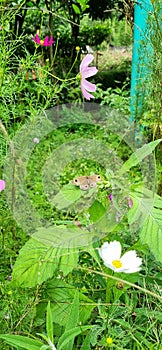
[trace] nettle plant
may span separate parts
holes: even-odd
[[[95,320],[91,326],[85,325],[96,305],[96,300],[88,293],[87,284],[87,274],[98,276],[97,285],[105,288],[104,302],[111,305],[124,297],[127,289],[132,287],[161,301],[160,295],[140,286],[139,270],[143,267],[144,253],[147,245],[157,260],[161,263],[161,212],[162,204],[161,199],[156,193],[156,185],[154,157],[152,153],[159,144],[161,139],[146,144],[140,132],[135,134],[133,125],[128,118],[107,107],[87,103],[79,104],[58,106],[44,112],[26,123],[16,135],[12,141],[4,166],[4,179],[1,183],[1,188],[6,195],[7,202],[18,225],[31,237],[21,250],[14,265],[11,283],[13,287],[19,286],[29,288],[44,285],[42,296],[43,302],[38,303],[37,309],[43,318],[44,312],[44,305],[50,300],[52,307],[48,306],[46,328],[46,335],[38,333],[38,339],[25,338],[19,335],[0,335],[0,337],[13,346],[25,349],[56,349],[75,349],[75,338],[81,336],[80,340],[83,350],[92,344],[90,334],[94,332]],[[34,197],[30,190],[37,186],[41,182],[39,190],[44,191],[53,211],[59,219],[54,220],[52,215],[47,221],[33,204]],[[44,142],[49,135],[57,134],[60,129],[66,130],[64,142],[55,147],[49,156],[43,153]],[[53,340],[53,321],[64,327],[59,339]],[[36,171],[32,168],[37,158],[44,157],[43,168]],[[121,149],[125,149],[130,156],[124,162],[120,156]],[[131,235],[139,236],[139,241],[134,240],[134,246],[130,248]],[[121,245],[126,241],[127,252],[121,255]],[[34,173],[39,173],[35,183],[30,181]],[[68,140],[67,126],[74,136]],[[27,169],[31,170],[31,177],[27,176]],[[82,130],[83,136],[77,133],[79,128]],[[118,140],[118,144],[114,144],[114,136]],[[77,292],[78,288],[83,288],[82,292]],[[105,265],[101,269],[102,259]],[[46,344],[39,340],[41,336]],[[104,338],[105,345],[108,338]],[[30,166],[30,157],[33,161]],[[60,179],[62,172],[64,176]]]

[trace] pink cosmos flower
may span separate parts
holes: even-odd
[[[35,37],[32,38],[32,39],[34,42],[43,46],[53,46],[51,45],[55,42],[53,36],[50,37],[46,36],[44,40],[40,40],[39,36],[38,35],[37,33],[35,36]]]
[[[6,186],[6,184],[4,180],[0,180],[0,192],[4,190]]]
[[[96,90],[96,85],[86,80],[86,78],[90,77],[96,74],[98,71],[96,67],[88,67],[89,64],[93,61],[94,57],[92,54],[87,54],[83,59],[80,65],[81,84],[81,89],[84,97],[88,100],[90,100],[90,98],[94,98],[95,97],[91,94],[86,91],[92,92],[95,92]]]

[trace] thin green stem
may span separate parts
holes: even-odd
[[[88,269],[88,272],[91,273],[97,274],[102,276],[106,278],[110,278],[116,281],[121,282],[128,285],[141,291],[154,297],[155,298],[160,299],[158,300],[162,301],[162,297],[159,295],[146,289],[141,287],[137,285],[122,279],[105,273]],[[87,269],[82,267],[80,268],[87,271]]]

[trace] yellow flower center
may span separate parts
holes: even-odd
[[[121,268],[122,266],[122,264],[120,260],[114,260],[113,262],[112,260],[112,265],[116,268]]]
[[[40,40],[40,44],[43,45],[44,44],[44,40]]]
[[[80,47],[78,46],[76,46],[76,51],[80,51]]]
[[[108,345],[111,345],[113,343],[113,339],[111,337],[108,337],[107,339],[106,337],[106,341]]]

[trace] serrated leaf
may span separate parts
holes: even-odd
[[[77,248],[75,249],[63,249],[61,252],[61,256],[60,260],[59,269],[63,272],[64,276],[65,276],[75,268],[77,267],[79,256],[79,252]]]
[[[50,226],[47,228],[41,227],[31,236],[46,245],[55,247],[64,248],[74,248],[86,246],[90,244],[95,233],[91,233],[87,230],[80,229],[80,228],[73,225],[73,222],[72,225],[64,226],[66,225],[61,225],[57,226],[57,225]]]
[[[47,246],[38,241],[34,239],[30,239],[23,247],[20,251],[13,270],[13,283],[26,287],[32,287],[37,284],[41,284],[49,278],[53,277],[54,271],[58,268],[59,260],[60,256],[57,256],[57,249],[52,247]]]
[[[59,269],[66,275],[70,272],[77,266],[78,258],[78,248],[54,248],[48,245],[46,245],[34,239],[30,239],[20,251],[19,255],[14,266],[13,273],[13,283],[23,286],[28,287],[32,287],[37,284],[41,284],[48,279],[52,277],[55,271]]]
[[[18,335],[2,334],[0,334],[0,338],[2,339],[12,346],[17,347],[15,348],[20,347],[27,350],[40,350],[40,347],[44,344],[38,340],[31,339],[27,337]]]
[[[69,314],[71,313],[72,304],[74,299],[74,297],[76,290],[74,287],[62,281],[58,280],[54,280],[54,281],[48,283],[47,286],[47,298],[51,300],[54,300],[54,302],[51,301],[51,306],[53,318],[53,322],[57,323],[64,326],[68,323],[69,318]],[[92,300],[83,294],[84,293],[79,292],[79,302],[80,300],[79,309],[79,318],[78,322],[82,322],[82,324],[84,324],[90,316],[91,313],[94,308],[94,304]]]
[[[135,151],[125,163],[124,163],[119,172],[120,175],[127,171],[132,167],[136,166],[138,164],[146,157],[153,152],[155,148],[162,140],[162,139],[160,139],[155,141],[148,143],[150,144],[146,144],[140,148]]]
[[[145,222],[140,232],[140,237],[142,242],[148,244],[149,248],[154,255],[157,260],[162,263],[162,243],[161,245],[162,239],[162,199],[160,203],[159,202],[159,198],[158,201],[155,200],[154,206],[149,215],[147,220]]]
[[[128,213],[128,221],[130,225],[134,224],[137,231],[141,226],[140,233],[140,238],[143,243],[148,245],[150,250],[158,261],[162,262],[162,243],[161,245],[162,237],[162,199],[156,194],[146,188],[139,186],[139,188],[136,188],[136,191],[130,193],[130,196],[133,200],[133,206]]]

